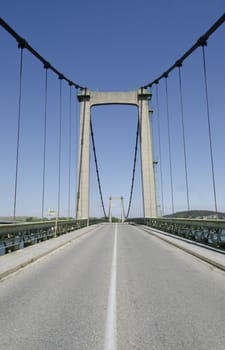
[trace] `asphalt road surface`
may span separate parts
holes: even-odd
[[[225,350],[225,273],[144,232],[139,228],[124,224],[105,224],[54,253],[30,265],[0,282],[0,349],[20,350],[35,349],[116,350],[130,349],[151,350]]]

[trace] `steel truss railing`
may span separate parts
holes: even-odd
[[[0,224],[0,256],[22,248],[59,236],[86,226],[87,226],[88,222],[85,218],[84,220],[53,220],[45,222],[26,223],[8,224]],[[91,224],[96,222],[92,221]]]
[[[213,246],[217,248],[225,250],[225,220],[221,220],[217,219],[213,220],[187,219],[163,218],[136,218],[127,220],[128,222],[132,222],[137,224],[146,225],[156,229],[194,241]]]

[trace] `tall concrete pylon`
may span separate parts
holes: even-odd
[[[120,201],[121,211],[121,222],[123,223],[125,219],[125,214],[123,196],[117,197],[111,197],[110,195],[109,200],[109,220],[110,224],[112,221],[112,200],[118,200]]]
[[[91,107],[101,105],[109,105],[116,104],[133,105],[138,108],[138,114],[140,129],[140,141],[141,163],[142,184],[143,202],[144,218],[157,217],[154,171],[151,132],[151,124],[149,120],[149,109],[148,102],[152,95],[145,89],[140,89],[136,91],[126,92],[95,92],[85,89],[81,93],[77,95],[80,105],[80,133],[79,142],[77,194],[76,215],[76,219],[89,219],[89,198],[90,176],[90,117]]]

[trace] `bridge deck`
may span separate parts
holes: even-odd
[[[86,234],[59,250],[7,279],[2,280],[0,290],[1,313],[0,318],[1,338],[0,349],[54,349],[58,348],[71,349],[180,349],[224,349],[224,329],[225,285],[224,272],[218,270],[189,255],[135,226],[115,224],[97,225]],[[2,263],[8,257],[4,256],[0,258]],[[12,253],[12,257],[17,256],[20,252]],[[24,251],[33,249],[36,247],[28,247]]]

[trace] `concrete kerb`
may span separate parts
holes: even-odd
[[[180,237],[174,237],[174,235],[171,235],[162,231],[157,230],[147,226],[141,225],[139,227],[147,233],[152,235],[182,250],[187,253],[192,255],[201,260],[221,270],[225,271],[225,253],[221,252],[217,249],[214,249],[209,247],[205,247],[201,244],[191,241],[189,241],[186,239],[180,239]]]
[[[46,256],[55,252],[59,249],[64,247],[80,237],[85,235],[97,229],[100,225],[92,225],[66,234],[50,240],[38,243],[32,246],[4,255],[0,257],[0,280],[12,274]],[[34,255],[31,258],[30,255]]]

